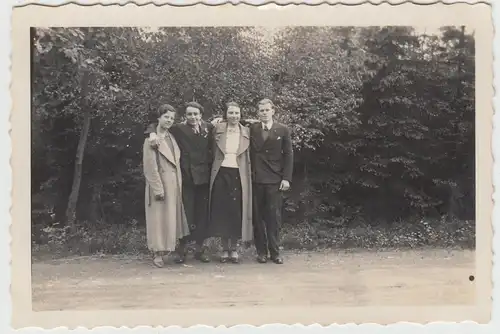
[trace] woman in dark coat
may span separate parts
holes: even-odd
[[[213,237],[222,237],[223,253],[221,257],[221,263],[230,260],[234,263],[238,263],[237,242],[240,238],[244,242],[253,240],[252,219],[252,202],[251,171],[249,149],[250,140],[249,129],[240,124],[241,114],[239,104],[230,101],[224,114],[224,121],[216,124],[213,130],[214,139],[213,144],[214,157],[210,181],[210,200],[209,235]]]

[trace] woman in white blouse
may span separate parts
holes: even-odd
[[[252,219],[252,201],[251,170],[249,150],[250,138],[249,129],[240,124],[241,112],[239,105],[234,102],[229,102],[223,116],[223,122],[215,124],[213,149],[214,155],[210,184],[210,204],[209,237],[221,237],[223,248],[220,260],[224,263],[228,261],[238,263],[237,243],[240,238],[244,242],[253,240]]]

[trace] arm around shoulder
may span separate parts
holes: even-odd
[[[146,128],[145,133],[144,131],[145,135],[150,135],[151,133],[155,133],[156,131],[156,124],[154,123],[150,123]]]
[[[240,122],[243,126],[248,127],[249,127],[254,124],[258,122],[258,120],[254,119],[241,119]]]

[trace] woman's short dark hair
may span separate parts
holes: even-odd
[[[226,104],[226,108],[223,110],[222,117],[225,120],[227,120],[227,112],[230,107],[235,107],[239,109],[240,109],[240,113],[241,112],[241,108],[239,104],[237,102],[231,101]]]
[[[226,108],[228,108],[232,106],[235,107],[240,108],[240,106],[237,102],[231,101],[226,104]]]
[[[159,118],[164,114],[168,112],[172,112],[174,113],[178,112],[176,110],[172,105],[168,104],[162,104],[156,109],[150,110],[148,117],[151,124],[152,123],[157,123]]]
[[[205,113],[204,112],[204,109],[202,105],[197,102],[193,101],[186,103],[184,111],[184,115],[188,107],[196,108],[199,109],[201,114]]]

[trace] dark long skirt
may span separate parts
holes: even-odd
[[[242,192],[241,181],[238,168],[233,168],[221,167],[214,181],[212,191],[209,230],[210,236],[215,237],[222,237],[234,239],[240,239],[242,234]]]

